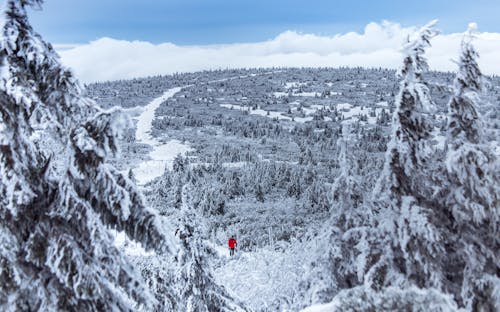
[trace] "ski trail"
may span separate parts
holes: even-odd
[[[156,109],[160,106],[161,103],[174,96],[174,95],[182,90],[182,87],[177,87],[168,90],[159,97],[150,102],[147,106],[144,107],[144,110],[138,119],[136,134],[136,141],[142,143],[153,145],[157,143],[156,139],[151,136],[152,122],[154,118]]]
[[[138,167],[134,168],[133,171],[139,185],[143,185],[162,175],[167,167],[171,165],[173,161],[178,154],[184,154],[193,149],[177,140],[171,140],[164,143],[160,142],[152,136],[152,123],[154,119],[156,109],[164,102],[182,90],[185,87],[175,87],[164,92],[160,97],[156,98],[149,103],[138,118],[136,134],[136,142],[146,144],[152,146],[153,150],[148,155],[150,159],[140,163]]]
[[[133,171],[139,185],[143,185],[162,175],[167,167],[171,166],[176,156],[194,150],[186,144],[174,139],[164,143],[159,141],[152,136],[152,123],[155,117],[155,111],[161,104],[182,90],[194,86],[191,84],[183,86],[172,88],[164,92],[161,96],[156,98],[143,108],[141,115],[138,118],[136,134],[136,142],[146,144],[152,146],[153,150],[149,154],[149,160],[140,163],[138,167],[134,168]],[[252,77],[280,72],[281,71],[273,71],[260,74],[243,75],[224,78],[206,82],[210,84],[242,78]]]

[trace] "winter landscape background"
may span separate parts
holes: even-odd
[[[245,311],[482,311],[500,310],[500,238],[498,234],[500,206],[500,80],[496,61],[500,50],[500,34],[478,32],[474,23],[467,32],[439,36],[434,22],[422,27],[402,27],[395,23],[369,24],[364,33],[325,37],[286,32],[267,42],[218,46],[182,46],[102,39],[60,51],[63,60],[32,28],[25,8],[42,1],[6,1],[2,19],[0,107],[0,197],[0,305],[4,310]],[[236,255],[230,258],[226,241],[232,234],[239,240]],[[75,75],[62,64],[73,67]]]

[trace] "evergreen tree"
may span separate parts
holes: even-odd
[[[223,287],[216,284],[209,270],[207,255],[212,252],[203,240],[204,234],[203,225],[196,212],[191,197],[193,190],[191,184],[186,184],[182,190],[182,207],[180,224],[177,234],[180,240],[181,247],[178,252],[177,259],[179,267],[179,271],[177,277],[177,281],[179,296],[184,302],[184,311],[193,312],[234,311],[245,311],[237,301],[231,297]]]
[[[110,228],[125,232],[130,238],[142,243],[145,248],[164,252],[174,248],[160,229],[159,221],[154,213],[145,207],[135,186],[106,161],[117,151],[117,112],[103,111],[93,102],[82,97],[78,84],[71,72],[61,66],[57,54],[29,25],[26,7],[42,5],[42,0],[7,0],[2,20],[0,46],[0,241],[0,306],[2,310],[119,310],[124,311],[135,310],[140,306],[151,307],[154,301],[134,269],[114,246]],[[41,138],[52,137],[57,149],[67,151],[56,157]],[[61,161],[67,154],[69,159]]]
[[[431,128],[425,117],[424,112],[430,110],[432,105],[428,88],[423,76],[428,67],[426,60],[423,55],[425,50],[430,44],[430,39],[438,33],[433,29],[435,21],[421,29],[415,38],[409,41],[404,47],[405,53],[404,63],[401,73],[403,79],[400,85],[400,91],[396,98],[396,109],[393,117],[392,136],[387,149],[384,169],[373,193],[374,208],[377,215],[375,222],[377,233],[373,238],[369,253],[363,261],[368,269],[365,275],[365,281],[376,288],[392,285],[402,287],[413,285],[420,287],[432,287],[441,288],[444,279],[442,268],[444,249],[441,233],[435,223],[441,210],[431,201],[433,188],[428,177],[429,173],[430,146],[428,141],[431,137]]]
[[[340,168],[340,174],[335,180],[333,187],[333,199],[336,203],[336,210],[342,213],[353,211],[362,205],[364,193],[363,183],[361,181],[361,174],[359,169],[358,162],[354,154],[356,147],[357,139],[351,132],[350,126],[346,124],[343,128],[343,136],[339,139],[337,144],[340,151],[338,161]],[[350,222],[348,217],[344,222],[347,223],[341,227],[343,228],[348,228]]]
[[[438,33],[433,29],[435,21],[422,28],[415,38],[407,42],[404,47],[405,55],[402,68],[399,73],[402,79],[399,92],[395,100],[397,106],[393,115],[391,139],[387,146],[386,159],[383,172],[374,191],[375,196],[388,195],[395,201],[397,205],[401,205],[402,197],[407,196],[412,196],[419,200],[424,200],[428,194],[421,182],[425,174],[424,169],[430,153],[429,141],[431,137],[432,127],[425,117],[425,112],[432,110],[433,105],[428,86],[423,76],[428,69],[427,61],[424,56],[425,49],[430,46],[430,40]]]
[[[470,29],[462,42],[460,59],[458,63],[459,69],[454,84],[454,94],[448,105],[448,122],[446,168],[448,175],[447,195],[445,205],[453,220],[454,246],[451,258],[454,262],[464,266],[449,268],[462,273],[463,278],[460,296],[470,310],[500,310],[500,238],[499,234],[500,208],[500,177],[498,173],[498,161],[485,139],[483,132],[484,124],[478,110],[480,102],[479,94],[483,88],[483,77],[477,63],[478,54],[472,45],[474,25]]]
[[[370,224],[372,217],[370,211],[364,205],[365,184],[361,175],[354,152],[357,142],[356,138],[351,132],[350,126],[346,124],[343,128],[342,136],[337,143],[339,149],[338,162],[340,166],[340,174],[334,181],[332,194],[331,216],[325,223],[319,236],[316,240],[320,242],[316,247],[315,258],[311,265],[312,274],[306,278],[314,280],[307,294],[310,303],[327,302],[331,300],[336,293],[345,288],[351,288],[362,283],[362,277],[356,272],[361,271],[358,267],[359,263],[357,260],[360,253],[359,248],[366,243],[371,231]]]
[[[265,201],[265,197],[263,189],[260,183],[258,182],[257,181],[255,188],[255,192],[254,190],[256,200],[260,202],[264,202]]]

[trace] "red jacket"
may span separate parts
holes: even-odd
[[[228,245],[230,249],[234,249],[237,245],[237,243],[235,239],[234,238],[230,238],[228,241]]]

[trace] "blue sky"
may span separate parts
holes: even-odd
[[[287,30],[324,35],[332,35],[351,31],[362,32],[366,24],[386,20],[400,23],[404,26],[421,25],[436,17],[440,20],[439,27],[444,33],[462,32],[470,21],[478,22],[480,31],[500,32],[500,23],[497,16],[500,11],[500,0],[476,0],[472,1],[454,0],[348,0],[344,1],[326,0],[256,0],[252,1],[236,0],[52,0],[46,0],[42,11],[30,12],[31,20],[36,29],[51,43],[84,43],[104,37],[128,40],[142,40],[154,43],[171,42],[181,45],[194,45],[241,42],[254,42],[268,40]]]

